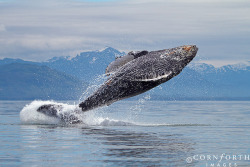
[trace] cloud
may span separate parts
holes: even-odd
[[[24,0],[8,3],[0,4],[0,30],[1,35],[0,44],[0,57],[15,57],[38,60],[47,59],[48,55],[53,56],[57,56],[69,54],[75,51],[84,49],[88,50],[101,48],[104,46],[111,46],[124,51],[146,49],[151,50],[167,48],[190,43],[197,44],[200,49],[199,53],[205,59],[215,59],[219,60],[228,59],[249,59],[250,50],[249,45],[250,40],[246,38],[250,35],[250,3],[245,1],[237,0],[226,1],[194,0],[190,1],[178,0],[174,1],[170,0],[147,0],[109,1],[95,2],[79,0],[46,0],[42,1],[34,0]],[[7,27],[8,31],[4,28]]]
[[[2,31],[6,31],[6,29],[4,25],[2,24],[0,24],[0,33]]]

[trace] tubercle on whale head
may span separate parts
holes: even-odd
[[[172,55],[174,56],[175,55],[179,55],[187,57],[188,56],[191,54],[196,54],[198,50],[199,49],[195,46],[197,45],[182,45],[184,46],[180,46],[175,48],[167,49],[159,51],[160,52],[161,52],[162,56],[161,58]],[[157,52],[158,52],[158,51],[154,51]]]
[[[190,51],[191,48],[196,46],[192,45],[194,46],[190,45],[184,45],[183,48],[184,50],[189,51]]]
[[[182,46],[179,46],[181,47],[177,50],[178,54],[176,55],[177,59],[178,59],[183,62],[183,65],[186,65],[193,60],[193,59],[196,55],[198,50],[198,46],[197,48],[196,45],[186,45]]]
[[[187,54],[187,58],[191,60],[188,61],[190,61],[196,56],[198,49],[199,48],[195,45],[187,45],[183,46],[183,49],[187,51],[188,53]]]
[[[160,57],[162,58],[167,57],[165,58],[172,59],[179,61],[190,61],[195,57],[198,50],[199,49],[195,46],[197,45],[184,45],[179,47],[178,47],[168,50],[167,49],[164,56],[164,54]]]
[[[181,46],[182,50],[184,50],[184,52],[187,52],[187,56],[189,56],[191,54],[196,54],[198,50],[199,49],[195,46],[197,45],[183,45],[185,46]]]

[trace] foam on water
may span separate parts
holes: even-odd
[[[42,105],[47,104],[56,104],[55,102],[51,101],[33,101],[32,103],[28,104],[21,110],[20,115],[20,119],[22,123],[27,124],[58,124],[60,121],[60,119],[55,117],[50,117],[42,113],[38,112],[37,113],[37,109]]]
[[[79,105],[71,105],[63,103],[60,103],[52,101],[38,101],[36,100],[27,105],[21,110],[20,115],[20,119],[23,124],[71,124],[76,122],[88,126],[124,126],[133,125],[132,123],[108,118],[108,117],[105,118],[101,116],[101,114],[97,111],[101,109],[98,109],[87,112],[81,112],[81,109],[77,106]],[[58,105],[62,106],[62,110],[58,110],[57,117],[49,116],[37,111],[37,109],[41,106],[46,104]]]
[[[27,105],[21,110],[20,115],[20,119],[22,123],[23,124],[27,124],[48,125],[53,124],[64,125],[68,125],[77,123],[78,124],[86,126],[150,126],[148,127],[155,126],[208,126],[210,125],[202,124],[171,124],[165,123],[161,124],[157,123],[139,122],[127,121],[123,121],[124,118],[119,119],[115,119],[107,117],[103,117],[102,114],[102,108],[99,108],[91,111],[85,112],[81,112],[81,109],[77,106],[79,105],[73,105],[51,101],[38,101],[36,100]],[[41,106],[47,104],[61,105],[63,110],[58,110],[58,117],[49,116],[37,111],[37,109]],[[133,110],[130,111],[133,112]],[[139,102],[141,101],[140,99]]]
[[[107,117],[102,117],[102,108],[98,108],[87,112],[82,112],[78,105],[73,105],[51,101],[40,101],[36,100],[28,104],[21,110],[20,115],[20,119],[23,124],[71,124],[78,123],[83,124],[89,126],[123,126],[132,125],[132,123],[114,119]],[[79,104],[82,100],[83,101],[95,91],[103,84],[106,79],[107,81],[107,76],[104,74],[98,76],[92,81],[88,87],[83,93],[80,99],[79,100]],[[43,105],[50,105],[48,104],[62,106],[57,111],[56,116],[52,116],[46,115],[43,113],[37,111],[38,108]]]
[[[28,104],[21,110],[20,115],[20,119],[22,123],[27,124],[57,124],[62,123],[62,119],[67,120],[65,121],[70,120],[66,118],[68,117],[68,118],[72,117],[72,115],[80,118],[78,113],[76,112],[78,107],[76,105],[72,105],[61,103],[56,102],[52,101],[38,101],[36,100]],[[38,108],[43,105],[47,105],[48,104],[56,105],[60,105],[62,106],[62,110],[58,111],[57,115],[59,116],[57,117],[49,116],[37,111]]]
[[[27,105],[21,110],[20,115],[20,119],[23,124],[35,124],[44,125],[55,124],[62,125],[78,124],[86,126],[201,126],[196,124],[195,125],[191,124],[164,124],[144,122],[138,122],[137,116],[144,110],[145,104],[151,98],[150,94],[146,94],[141,98],[133,105],[129,107],[129,114],[126,116],[122,115],[115,119],[112,118],[112,116],[102,116],[103,108],[99,108],[86,112],[82,112],[78,105],[73,105],[51,101],[42,101],[36,100]],[[83,93],[81,98],[79,99],[79,103],[84,100],[98,88],[106,79],[106,75],[100,75],[93,81]],[[36,110],[43,105],[50,105],[48,104],[62,106],[57,111],[56,116],[50,116]],[[106,113],[110,111],[105,110]]]

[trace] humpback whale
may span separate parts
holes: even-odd
[[[130,52],[125,56],[117,58],[113,63],[112,61],[106,69],[106,74],[110,76],[106,82],[102,85],[91,95],[82,102],[79,105],[83,112],[99,107],[112,104],[117,101],[134,96],[138,95],[147,91],[165,82],[178,75],[189,62],[191,62],[196,55],[198,48],[194,45],[185,45],[174,48],[155,51],[150,51]],[[43,105],[36,110],[50,116],[54,116],[56,113],[56,108],[60,108],[60,106]]]

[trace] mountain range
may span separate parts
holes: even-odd
[[[22,100],[41,99],[45,100],[46,99],[75,99],[76,97],[80,97],[82,89],[86,87],[86,83],[85,83],[80,80],[76,78],[61,72],[52,69],[46,66],[40,65],[42,66],[32,64],[16,63],[12,63],[10,64],[0,65],[0,100]]]
[[[59,99],[63,100],[74,99],[78,99],[87,87],[88,84],[94,83],[98,76],[104,74],[106,68],[110,62],[114,61],[116,57],[124,56],[126,53],[122,52],[110,47],[108,47],[102,50],[83,52],[74,57],[55,57],[44,62],[39,62],[25,61],[21,59],[13,59],[7,58],[0,60],[0,99],[5,100],[45,99]],[[250,100],[250,62],[246,62],[243,64],[228,65],[217,68],[209,64],[191,62],[180,74],[169,81],[159,86],[148,92],[152,99],[159,100]],[[140,98],[140,96],[135,98]]]

